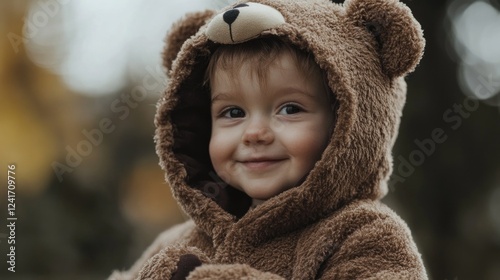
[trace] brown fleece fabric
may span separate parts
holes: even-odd
[[[186,279],[427,279],[426,271],[407,225],[391,210],[379,201],[387,192],[387,181],[392,169],[391,150],[396,137],[406,93],[405,75],[413,71],[423,54],[424,42],[421,28],[405,5],[395,0],[346,0],[344,4],[335,4],[327,0],[256,0],[251,3],[240,2],[219,12],[208,11],[188,15],[175,25],[168,36],[164,58],[170,82],[158,105],[155,140],[160,162],[175,197],[191,219],[185,224],[163,233],[128,272],[114,272],[111,279],[170,279],[175,272],[183,255],[194,255],[203,263],[194,268]],[[236,43],[262,36],[276,36],[300,49],[311,53],[328,78],[329,85],[339,104],[336,126],[329,144],[318,162],[302,184],[283,192],[251,210],[249,197],[218,179],[212,167],[208,153],[211,126],[209,92],[201,84],[209,56],[220,43]],[[220,14],[231,10],[230,25]],[[268,15],[273,18],[267,21],[261,20]],[[257,21],[259,26],[248,26]],[[255,29],[262,30],[256,37]]]

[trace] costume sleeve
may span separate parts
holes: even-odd
[[[189,256],[196,258],[200,265],[203,263],[209,263],[210,261],[201,250],[195,247],[189,247],[181,245],[177,246],[170,246],[161,250],[161,251],[148,260],[139,273],[137,279],[158,280],[173,279],[174,274],[178,272],[178,268],[183,270],[182,274],[188,274],[193,268],[186,267],[180,268],[181,258],[183,261],[188,260],[184,257]],[[185,279],[185,275],[184,277],[177,275],[175,279]]]
[[[328,259],[324,263],[318,275],[318,279],[428,279],[421,257],[411,237],[410,231],[405,224],[402,224],[389,218],[375,221],[359,229],[342,242],[337,251]]]
[[[191,231],[194,227],[194,223],[192,221],[188,221],[184,223],[177,225],[167,230],[160,234],[152,244],[145,250],[141,256],[133,265],[129,270],[123,271],[114,271],[108,280],[128,280],[137,278],[141,269],[147,262],[150,259],[156,254],[166,247],[173,244],[182,243],[182,241]]]
[[[210,264],[200,266],[190,273],[186,280],[229,280],[248,279],[271,280],[284,280],[284,278],[275,274],[267,272],[263,272],[253,268],[248,265],[244,264]]]
[[[250,279],[275,280],[284,280],[284,278],[268,272],[263,272],[253,268],[245,264],[211,264],[209,259],[197,247],[170,246],[162,250],[147,262],[140,272],[137,279],[146,280],[182,279],[191,280],[227,280]]]

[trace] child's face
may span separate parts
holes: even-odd
[[[320,157],[328,142],[333,124],[333,112],[320,74],[316,73],[307,77],[297,66],[290,54],[283,54],[270,66],[262,82],[251,69],[251,63],[243,64],[239,72],[230,74],[228,70],[217,70],[211,81],[211,106],[212,130],[209,150],[212,163],[218,175],[226,182],[232,186],[243,191],[252,198],[265,200],[301,183]]]

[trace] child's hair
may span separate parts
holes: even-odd
[[[304,74],[307,79],[315,74],[322,77],[323,85],[335,115],[338,108],[338,104],[332,91],[328,85],[328,81],[326,75],[315,61],[313,56],[309,53],[301,50],[287,43],[278,37],[264,37],[233,45],[219,45],[210,58],[204,77],[203,83],[208,89],[210,86],[210,82],[215,76],[217,70],[224,70],[229,74],[231,78],[236,78],[237,74],[244,63],[248,62],[253,66],[252,71],[249,75],[256,75],[259,80],[265,82],[267,72],[270,66],[279,56],[285,53],[290,54],[296,65]]]
[[[253,73],[248,74],[256,74],[259,80],[265,81],[267,71],[269,67],[278,57],[284,53],[290,54],[296,64],[303,72],[307,78],[314,74],[324,76],[320,68],[314,60],[312,55],[296,48],[276,37],[266,37],[252,40],[240,44],[230,45],[222,45],[217,48],[211,57],[204,77],[204,84],[208,86],[216,73],[216,70],[227,70],[228,74],[236,76],[244,62],[250,63],[253,67]]]

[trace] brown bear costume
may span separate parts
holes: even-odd
[[[241,1],[219,12],[209,11],[190,14],[174,25],[167,38],[167,46],[163,56],[169,79],[168,87],[159,101],[155,123],[157,128],[155,137],[157,152],[174,196],[191,219],[161,234],[129,271],[114,273],[109,279],[216,279],[427,279],[426,271],[407,225],[392,211],[379,201],[387,192],[387,182],[392,170],[391,150],[396,137],[406,93],[405,75],[414,70],[423,55],[424,41],[421,28],[405,5],[396,0],[347,0],[343,5],[324,0],[255,0],[251,2]],[[326,75],[329,85],[339,104],[334,132],[322,156],[303,183],[272,198],[255,208],[250,208],[251,198],[216,178],[208,153],[210,134],[210,94],[203,84],[204,72],[211,54],[221,44],[236,44],[264,36],[276,36],[299,49],[309,52]]]

